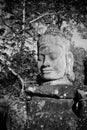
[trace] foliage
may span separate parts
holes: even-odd
[[[56,26],[61,30],[70,38],[72,37],[73,28],[78,28],[78,31],[81,32],[82,36],[86,38],[87,28],[87,24],[86,19],[87,21],[87,16],[85,12],[87,12],[86,1],[87,0],[81,1],[83,0],[61,0],[63,1],[57,0],[47,0],[49,1],[43,0],[37,0],[39,1],[33,0],[16,0],[12,0],[6,1],[8,0],[2,0],[2,2],[0,2],[0,63],[1,61],[0,67],[0,71],[4,70],[3,71],[3,75],[2,73],[1,79],[4,79],[5,76],[6,83],[7,82],[9,78],[7,78],[9,74],[10,73],[14,75],[19,76],[25,83],[25,80],[34,80],[37,72],[37,63],[35,59],[36,51],[36,47],[34,47],[34,44],[37,44],[37,40],[40,34],[41,36],[46,31],[49,26]],[[84,54],[82,49],[77,49],[74,51],[75,57],[75,65],[74,70],[76,74],[77,79],[79,82],[80,76],[79,78],[80,72],[84,71],[83,70],[82,64],[83,58],[85,54]],[[82,23],[83,24],[85,29],[82,30],[79,25]],[[31,47],[35,49],[35,52],[32,52],[32,51]],[[83,74],[81,78],[82,80],[83,78]]]
[[[8,99],[9,103],[8,104],[12,103],[12,108],[10,108],[12,115],[8,115],[12,117],[14,114],[15,114],[16,119],[13,117],[13,122],[15,123],[11,123],[11,125],[15,124],[15,128],[17,126],[16,121],[16,120],[17,120],[19,124],[24,124],[26,119],[26,113],[24,113],[26,110],[24,102],[22,103],[20,99],[25,100],[25,96],[24,99],[22,93],[27,84],[34,83],[36,80],[36,76],[38,72],[37,67],[36,55],[37,55],[36,49],[38,37],[41,35],[43,35],[49,26],[55,26],[59,29],[63,31],[63,33],[71,39],[73,34],[72,34],[74,29],[77,29],[80,34],[81,34],[82,38],[87,39],[87,1],[85,0],[31,0],[0,0],[0,98],[4,98],[6,102]],[[87,51],[81,48],[76,48],[72,45],[72,53],[73,51],[75,61],[74,62],[74,69],[75,77],[76,77],[74,85],[78,87],[82,88],[85,82],[83,81],[87,79],[87,73],[85,74],[86,76],[84,77],[84,60],[87,61],[86,54],[87,56]],[[11,109],[16,110],[16,113],[14,113]],[[87,66],[87,62],[85,62],[85,67]],[[85,27],[83,29],[81,25]],[[18,109],[22,108],[21,111]],[[21,117],[21,120],[18,118]]]
[[[35,77],[37,73],[37,62],[35,60],[34,55],[35,55],[33,51],[32,52],[28,52],[24,51],[19,53],[18,53],[14,55],[12,60],[11,63],[12,61],[11,67],[20,75],[22,75],[20,76],[24,79],[28,78],[26,79],[30,80],[35,80]]]
[[[85,82],[85,73],[84,72],[85,68],[84,63],[87,53],[87,51],[85,51],[85,49],[73,46],[72,47],[72,51],[74,55],[74,67],[73,67],[75,75],[75,80],[74,85],[78,87],[78,88],[82,87],[81,88],[84,86]]]

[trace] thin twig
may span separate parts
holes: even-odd
[[[9,28],[9,30],[10,28],[12,32],[17,35],[17,33],[13,30],[12,26],[10,26],[7,24],[5,22],[1,15],[0,16],[0,17],[5,26]]]
[[[34,19],[29,22],[30,24],[38,20],[47,15],[50,15],[55,13],[51,13],[47,12],[47,13],[41,15],[35,19]]]

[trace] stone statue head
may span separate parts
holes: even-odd
[[[55,85],[56,84],[71,84],[75,77],[73,72],[73,68],[74,60],[73,55],[71,51],[71,45],[70,40],[65,37],[60,31],[57,31],[53,30],[53,32],[48,31],[47,33],[40,37],[40,38],[38,42],[38,61],[39,75],[42,81],[43,79],[43,82],[50,82]]]

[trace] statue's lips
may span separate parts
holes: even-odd
[[[45,69],[47,70],[42,70],[41,72],[46,74],[49,73],[53,72],[53,70],[49,69]]]

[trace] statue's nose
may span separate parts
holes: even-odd
[[[47,57],[46,56],[44,57],[43,66],[46,67],[50,67],[49,61]]]

